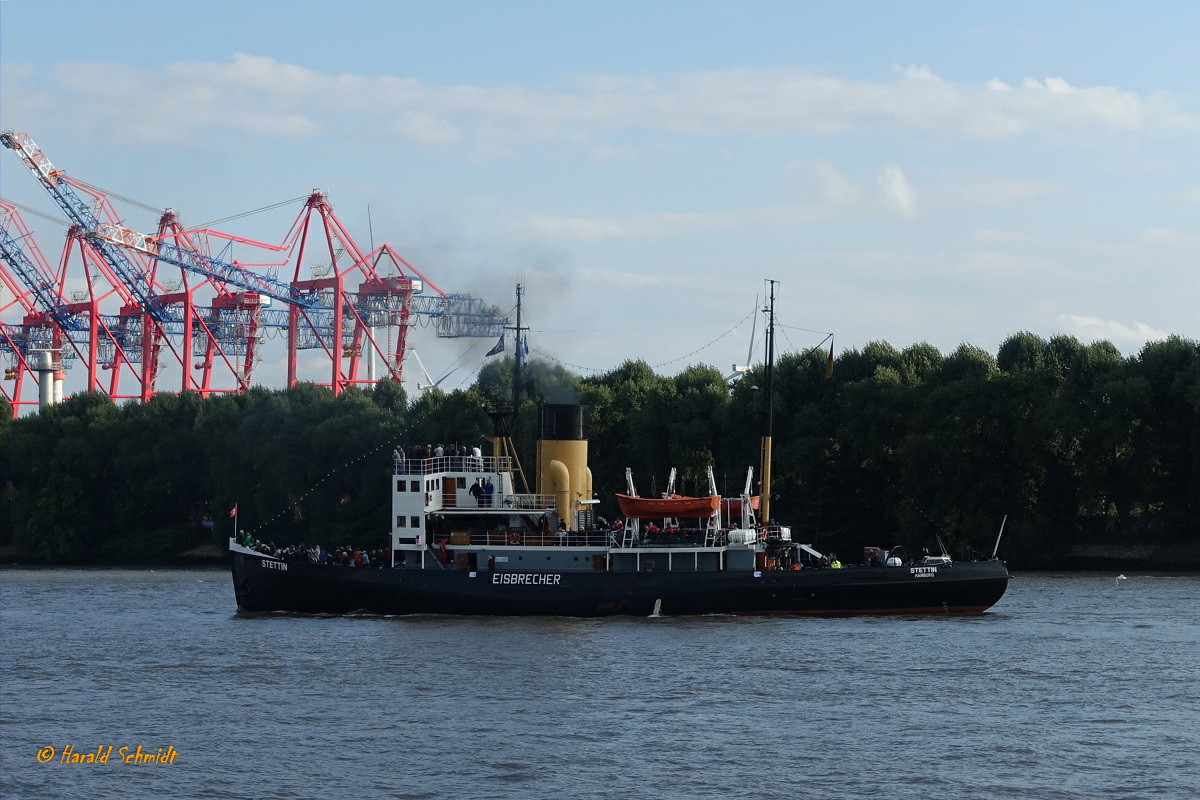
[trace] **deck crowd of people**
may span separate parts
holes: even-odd
[[[482,450],[478,447],[470,447],[456,443],[445,445],[440,443],[436,445],[427,444],[423,445],[397,446],[393,452],[394,470],[396,474],[407,474],[434,469],[434,459],[449,459],[448,463],[439,465],[452,471],[481,471],[483,467]]]
[[[288,562],[307,562],[316,564],[382,568],[391,564],[391,548],[369,549],[344,546],[329,549],[318,544],[310,547],[303,542],[279,547],[274,543],[257,540],[243,531],[239,537],[241,544],[257,552]]]

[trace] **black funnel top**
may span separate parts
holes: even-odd
[[[574,404],[547,404],[540,407],[540,415],[539,438],[543,440],[586,440],[585,424],[586,406]]]

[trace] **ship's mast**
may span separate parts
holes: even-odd
[[[512,402],[514,414],[519,413],[520,405],[521,385],[522,349],[522,325],[521,321],[523,288],[519,283],[516,287],[516,324],[514,329],[515,333],[514,358],[512,389]]]
[[[764,309],[768,316],[766,343],[766,354],[764,378],[765,406],[763,417],[763,429],[760,460],[760,470],[761,482],[760,519],[764,525],[771,522],[770,510],[773,419],[773,372],[775,319],[774,315],[775,287],[778,282],[774,280],[768,280],[770,287],[768,307]]]
[[[520,481],[525,493],[529,492],[528,482],[511,436],[511,431],[520,409],[522,386],[522,370],[523,352],[522,333],[525,329],[521,323],[523,288],[519,283],[516,288],[517,301],[515,327],[506,326],[504,330],[513,330],[515,339],[512,390],[512,409],[504,410],[501,402],[498,409],[489,413],[493,421],[494,431],[492,441],[494,457],[511,457],[516,475]]]

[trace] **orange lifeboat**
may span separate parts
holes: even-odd
[[[722,499],[718,496],[710,496],[696,497],[676,495],[657,498],[646,498],[620,494],[615,494],[623,516],[635,518],[662,518],[669,517],[698,518],[709,517],[719,506]]]

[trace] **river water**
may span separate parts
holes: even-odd
[[[1020,574],[994,611],[977,617],[817,619],[709,617],[644,619],[357,618],[237,615],[228,572],[216,570],[6,570],[2,577],[2,795],[17,798],[780,798],[1180,798],[1200,798],[1200,576]],[[78,755],[113,746],[106,763],[63,763],[66,746]],[[170,763],[121,763],[141,745],[143,753],[174,753]]]

